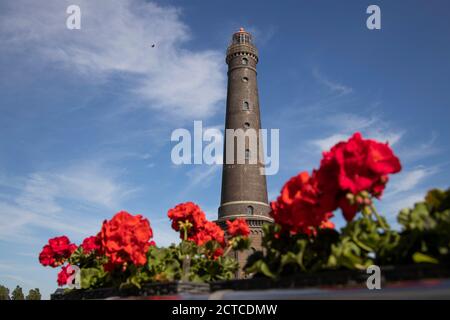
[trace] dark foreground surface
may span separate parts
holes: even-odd
[[[51,296],[51,300],[86,300],[123,299],[187,299],[191,300],[202,299],[258,299],[262,300],[283,299],[388,299],[450,299],[450,265],[443,265],[417,264],[402,266],[386,266],[381,268],[380,277],[381,288],[369,290],[367,285],[369,274],[364,271],[347,270],[337,271],[329,271],[312,274],[300,274],[279,279],[257,278],[224,281],[209,283],[203,283],[176,281],[172,282],[149,283],[145,284],[139,289],[135,287],[126,289],[108,288],[66,291],[59,289]]]
[[[108,300],[132,300],[136,299],[143,300],[165,299],[172,300],[412,300],[450,300],[450,279],[428,279],[430,280],[410,281],[404,281],[387,284],[379,289],[368,290],[367,287],[360,285],[341,287],[328,287],[293,289],[279,289],[257,290],[221,290],[206,294],[183,294],[183,293],[166,296],[151,296],[109,297]]]

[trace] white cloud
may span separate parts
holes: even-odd
[[[325,151],[330,149],[332,146],[341,141],[346,141],[350,137],[349,135],[341,134],[334,134],[332,135],[322,139],[316,139],[311,141],[312,144],[319,148],[319,150]]]
[[[0,239],[11,241],[33,242],[33,233],[38,229],[44,229],[51,230],[56,233],[68,233],[85,236],[96,232],[99,224],[104,217],[103,212],[112,212],[121,209],[121,203],[137,190],[126,185],[120,181],[120,174],[98,163],[89,162],[79,165],[49,172],[36,172],[23,179],[23,185],[18,187],[15,194],[10,196],[10,200],[0,202],[0,218],[3,222],[0,226]]]
[[[139,0],[77,1],[81,9],[81,30],[68,30],[65,25],[67,7],[73,1],[49,0],[44,3],[33,1],[16,1],[9,3],[1,16],[0,35],[4,50],[20,50],[35,54],[47,61],[60,63],[66,67],[68,72],[76,71],[84,75],[84,79],[101,79],[114,73],[127,76],[132,92],[147,102],[141,105],[184,119],[210,116],[217,111],[218,104],[225,96],[225,82],[223,56],[222,52],[188,50],[182,46],[192,37],[188,28],[180,19],[181,11],[167,5],[163,7],[153,3]]]
[[[262,29],[259,27],[252,25],[247,25],[245,29],[247,31],[251,33],[253,38],[253,40],[256,44],[256,46],[260,47],[264,46],[269,43],[270,43],[270,41],[275,35],[277,31],[277,27],[276,27],[272,25],[266,26]]]
[[[319,83],[328,88],[331,92],[336,93],[340,95],[346,95],[352,93],[353,89],[350,87],[340,83],[331,80],[324,75],[320,73],[317,69],[314,69],[312,75],[313,73],[313,76]]]
[[[5,278],[10,279],[14,281],[23,285],[25,284],[26,285],[32,287],[37,285],[38,284],[34,281],[31,281],[22,277],[16,275],[10,274],[0,274],[0,278]],[[26,295],[26,292],[23,293]]]
[[[397,174],[391,176],[384,195],[379,203],[380,208],[382,213],[386,215],[390,224],[396,228],[400,227],[396,219],[398,213],[401,209],[413,207],[415,203],[423,200],[428,190],[432,187],[437,187],[429,184],[433,181],[433,176],[437,174],[440,170],[438,166],[426,167],[419,166],[407,171],[403,171]]]
[[[188,189],[190,189],[195,186],[199,185],[200,183],[205,184],[211,181],[211,180],[215,175],[222,167],[222,165],[219,165],[216,164],[212,165],[204,165],[196,167],[191,170],[187,172],[187,176],[189,177],[190,181]]]
[[[345,132],[361,130],[373,127],[379,122],[379,118],[373,115],[369,116],[364,116],[358,115],[354,113],[337,113],[331,115],[326,118],[326,123]]]
[[[321,150],[328,150],[339,141],[347,141],[354,133],[358,131],[362,133],[364,138],[369,139],[373,139],[382,142],[387,142],[392,146],[398,143],[403,136],[403,132],[399,130],[395,130],[391,129],[389,123],[378,117],[374,116],[363,116],[355,114],[343,113],[338,113],[321,120],[325,127],[332,127],[336,132],[324,138],[313,139],[309,142]]]
[[[426,191],[417,191],[401,196],[397,197],[395,200],[393,199],[386,200],[381,207],[382,208],[381,212],[385,215],[390,218],[391,221],[388,222],[392,223],[393,222],[392,218],[396,217],[399,211],[404,208],[410,208],[414,206],[414,204],[423,200],[426,194]]]
[[[154,220],[156,219],[151,220],[151,226],[153,230],[154,234],[153,235],[153,239],[158,246],[168,246],[173,243],[178,243],[180,240],[179,233],[173,230],[171,226],[170,220],[166,217],[166,218],[159,220]]]
[[[409,161],[413,161],[428,157],[440,153],[441,151],[435,144],[438,137],[437,132],[431,132],[430,137],[426,140],[421,142],[417,141],[414,141],[414,147],[407,148],[405,147],[400,149],[399,152],[401,159]]]
[[[437,168],[433,167],[428,168],[422,167],[418,167],[412,170],[399,173],[392,177],[390,185],[389,192],[386,196],[390,196],[398,193],[412,190],[416,187],[422,182],[438,172]]]
[[[386,143],[387,142],[391,146],[392,146],[398,143],[402,137],[404,132],[400,132],[390,131],[390,129],[382,130],[383,129],[374,128],[376,129],[371,129],[366,132],[366,134],[365,138],[368,138],[376,140],[380,142]]]

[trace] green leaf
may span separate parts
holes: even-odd
[[[261,273],[266,276],[270,278],[276,278],[276,275],[270,271],[270,269],[266,263],[262,260],[256,260],[254,264],[247,268],[246,271],[248,274],[255,273]]]
[[[81,286],[84,290],[85,289],[93,288],[99,285],[103,279],[105,275],[105,274],[102,270],[94,268],[82,268],[81,271],[81,276],[80,278],[81,282]]]
[[[261,261],[260,265],[260,269],[263,274],[271,278],[275,278],[277,276],[271,272],[270,269],[267,264],[263,261]]]
[[[439,262],[438,260],[428,255],[424,254],[420,252],[417,252],[413,254],[413,261],[416,263],[427,263],[438,264]]]

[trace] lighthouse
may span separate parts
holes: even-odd
[[[263,144],[259,131],[261,127],[260,108],[257,81],[257,75],[258,51],[253,41],[252,35],[242,28],[238,32],[234,33],[226,54],[226,62],[228,66],[228,77],[225,128],[226,133],[224,144],[221,198],[221,202],[218,211],[218,224],[225,228],[225,221],[237,218],[245,218],[250,228],[251,248],[245,252],[233,252],[241,267],[238,277],[243,277],[242,268],[248,256],[254,251],[261,249],[262,227],[264,223],[272,223],[274,219],[270,218],[270,207],[268,203],[266,177],[264,173]],[[243,144],[238,142],[238,137],[228,135],[227,129],[231,129],[235,132],[244,132]],[[239,154],[244,154],[244,161],[238,161]],[[237,150],[242,147],[246,150]],[[257,132],[254,136],[249,134]]]

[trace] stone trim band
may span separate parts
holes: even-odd
[[[262,205],[267,207],[271,207],[266,203],[257,201],[230,201],[232,202],[228,202],[221,204],[221,207],[230,205],[239,204],[253,204]]]

